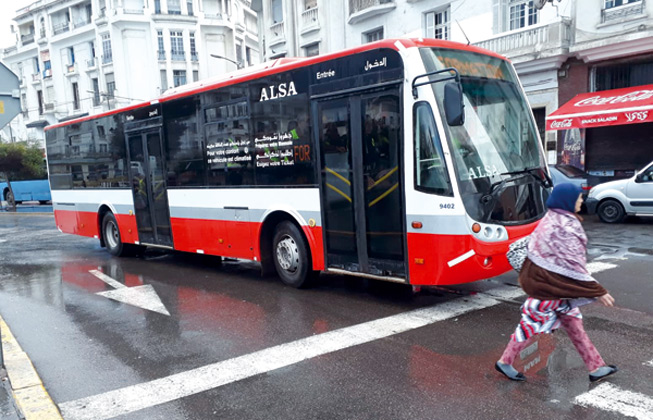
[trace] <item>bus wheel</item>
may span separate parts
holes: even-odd
[[[272,253],[276,270],[283,283],[292,287],[300,288],[309,286],[316,274],[311,268],[311,261],[309,256],[307,243],[303,235],[296,225],[288,221],[283,221],[277,225],[273,240],[273,248]]]
[[[124,244],[122,243],[118,226],[115,216],[110,211],[103,217],[102,230],[103,238],[107,249],[109,253],[115,256],[124,256],[127,250]]]

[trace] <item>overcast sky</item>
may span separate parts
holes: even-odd
[[[12,22],[12,18],[16,16],[16,11],[37,1],[38,0],[0,0],[0,48],[11,46],[15,44],[15,35],[11,33],[10,26]]]

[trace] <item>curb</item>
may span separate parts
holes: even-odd
[[[0,327],[2,339],[2,347],[4,362],[15,404],[23,418],[27,420],[38,420],[42,419],[63,420],[62,416],[46,390],[30,359],[20,346],[2,317],[0,315]]]

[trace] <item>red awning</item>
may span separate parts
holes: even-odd
[[[546,130],[563,130],[573,128],[586,128],[653,122],[653,85],[646,85],[627,88],[579,94],[546,118]]]

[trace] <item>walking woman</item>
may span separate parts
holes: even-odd
[[[589,372],[590,382],[598,381],[616,372],[618,367],[612,365],[607,366],[585,332],[579,306],[597,300],[606,306],[613,306],[615,300],[589,273],[586,266],[586,254],[587,238],[580,222],[582,220],[576,213],[581,209],[582,197],[580,188],[572,184],[567,183],[556,186],[547,201],[548,212],[532,234],[528,247],[528,256],[523,265],[519,277],[519,282],[528,297],[521,308],[521,319],[507,347],[494,368],[512,380],[523,381],[527,378],[512,366],[517,354],[530,343],[537,334],[550,333],[562,325],[582,358]]]

